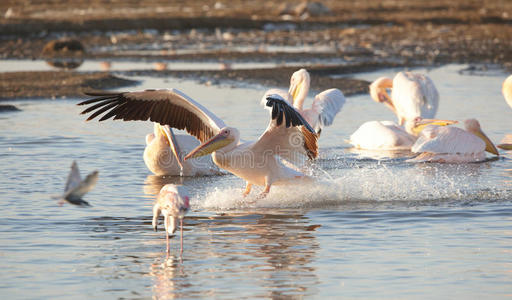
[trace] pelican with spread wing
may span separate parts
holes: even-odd
[[[430,78],[423,74],[408,72],[400,72],[392,79],[385,77],[378,78],[369,86],[371,98],[377,102],[385,105],[397,116],[398,124],[390,121],[370,121],[365,123],[351,135],[349,143],[358,149],[373,150],[409,150],[415,142],[417,138],[417,132],[412,131],[416,118],[421,117],[421,118],[430,119],[434,117],[437,111],[439,100],[439,94],[435,86]],[[391,88],[391,96],[387,92]]]
[[[307,97],[310,87],[310,76],[306,69],[300,69],[292,74],[290,81],[290,86],[288,92],[278,89],[270,89],[265,92],[263,99],[272,94],[277,94],[293,105],[295,109],[296,109],[318,134],[320,134],[323,127],[330,126],[333,122],[336,115],[341,109],[346,101],[343,93],[338,89],[334,88],[326,90],[316,95],[312,104],[311,108],[305,109],[303,107],[304,102]]]
[[[183,129],[203,143],[184,157],[185,161],[212,153],[213,160],[216,165],[244,179],[247,183],[244,195],[248,194],[251,190],[252,185],[264,186],[263,196],[269,192],[272,185],[285,184],[292,180],[308,177],[304,174],[283,163],[282,158],[292,162],[294,157],[305,155],[312,159],[318,156],[317,136],[314,130],[300,114],[279,95],[270,95],[265,101],[265,106],[271,110],[271,120],[266,130],[257,141],[240,143],[240,134],[236,128],[226,126],[224,122],[200,104],[176,89],[167,90],[149,90],[136,92],[114,93],[90,93],[94,98],[82,102],[77,105],[90,105],[82,114],[91,113],[87,120],[91,120],[101,115],[100,122],[111,118],[128,121],[139,120],[145,121],[149,120],[172,128]]]

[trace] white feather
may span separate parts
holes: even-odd
[[[391,121],[369,121],[360,126],[350,137],[349,143],[358,149],[375,150],[400,150],[409,149],[415,143],[415,137],[407,133],[402,127]]]
[[[439,98],[439,94],[434,84],[430,78],[423,74],[408,72],[400,72],[393,78],[393,85],[391,97],[397,111],[398,116],[411,120],[417,117],[430,118],[434,118],[438,108]]]

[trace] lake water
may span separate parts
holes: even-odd
[[[227,299],[254,298],[470,299],[510,299],[512,295],[512,152],[503,152],[499,159],[476,164],[452,165],[406,163],[404,158],[373,160],[364,154],[352,152],[344,142],[357,127],[367,120],[396,120],[389,110],[363,95],[349,98],[332,127],[324,129],[320,141],[321,157],[314,168],[318,184],[293,188],[273,187],[269,196],[251,205],[241,197],[244,181],[231,175],[193,178],[152,177],[142,161],[145,135],[153,130],[151,123],[114,121],[85,123],[76,104],[81,99],[12,101],[22,112],[0,113],[0,173],[1,177],[0,217],[0,295],[5,299],[140,299],[206,298]],[[475,75],[458,72],[466,66],[452,65],[424,71],[434,80],[442,96],[437,117],[460,120],[476,116],[489,137],[496,142],[512,132],[512,109],[506,105],[500,90],[506,74],[491,71]],[[228,84],[208,87],[195,82],[176,79],[144,78],[142,85],[131,89],[175,87],[199,101],[232,126],[238,127],[244,139],[256,139],[266,127],[269,117],[258,101],[267,87],[252,85],[233,87]],[[171,258],[166,262],[164,233],[151,231],[151,210],[155,192],[164,184],[169,182],[186,184],[192,196],[192,209],[185,220],[184,253],[180,258],[178,238],[171,239]],[[59,206],[52,196],[61,194],[72,160],[77,161],[83,175],[94,170],[100,171],[98,184],[85,198],[93,207]],[[393,76],[397,69],[356,75],[371,81],[381,75]]]

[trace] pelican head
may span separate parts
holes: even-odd
[[[503,82],[502,91],[502,92],[508,105],[512,108],[512,75],[511,75]]]
[[[213,136],[211,139],[200,145],[193,150],[184,158],[185,160],[202,156],[209,154],[215,151],[220,149],[224,149],[228,150],[235,146],[239,140],[239,132],[236,128],[228,127],[223,127],[217,135]]]
[[[485,151],[486,151],[495,155],[499,155],[498,151],[494,144],[492,142],[481,129],[481,127],[479,123],[476,119],[468,119],[464,121],[464,123],[465,129],[469,132],[470,132],[482,139],[485,142],[486,146]]]
[[[388,89],[392,89],[393,85],[392,79],[385,77],[381,77],[376,80],[370,84],[369,89],[371,98],[376,102],[385,104],[389,108],[396,114],[396,110],[392,100],[387,90]]]
[[[292,74],[290,81],[290,85],[288,93],[293,100],[294,104],[296,108],[302,109],[302,105],[306,97],[310,87],[310,78],[309,74],[306,69],[300,69]]]
[[[455,121],[449,120],[429,119],[426,119],[419,117],[417,117],[412,120],[406,120],[405,127],[406,131],[411,134],[415,136],[418,136],[421,131],[427,126],[430,125],[445,126],[455,124],[459,122]]]

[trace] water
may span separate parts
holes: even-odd
[[[132,299],[210,298],[225,299],[256,298],[281,298],[476,299],[481,298],[504,299],[512,296],[512,152],[506,152],[497,160],[465,165],[409,164],[402,158],[375,160],[351,151],[343,141],[363,122],[369,120],[395,120],[390,111],[363,95],[349,98],[332,127],[325,129],[320,140],[321,156],[314,169],[319,181],[316,185],[292,188],[274,187],[267,198],[252,204],[240,196],[245,183],[232,175],[196,178],[156,177],[150,175],[143,162],[144,136],[152,130],[152,124],[141,122],[85,122],[75,99],[12,101],[22,112],[0,114],[1,211],[0,228],[0,296],[11,299],[127,298]],[[442,95],[437,117],[451,119],[478,118],[489,137],[496,142],[512,131],[510,120],[512,112],[499,92],[505,74],[468,75],[457,72],[465,66],[451,65],[428,71]],[[258,105],[265,87],[203,86],[194,81],[154,78],[144,78],[141,88],[176,87],[201,102],[229,124],[238,127],[244,139],[256,139],[267,126],[267,112]],[[162,231],[152,232],[151,211],[154,194],[164,183],[185,183],[193,196],[192,209],[185,221],[185,253],[179,257],[179,241],[171,239],[171,258],[165,262],[165,239]],[[59,206],[51,197],[62,192],[72,160],[77,160],[83,176],[95,169],[100,171],[99,183],[85,198],[93,207]],[[380,75],[392,75],[396,70],[357,75],[370,81]]]

